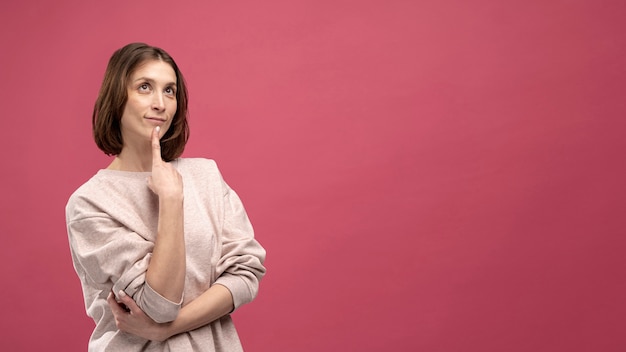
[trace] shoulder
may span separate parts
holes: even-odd
[[[146,185],[146,181],[147,173],[123,172],[103,169],[99,171],[86,182],[73,192],[69,198],[66,207],[66,214],[69,219],[80,219],[85,217],[94,216],[109,212],[113,209],[119,209],[123,207],[130,207],[147,202],[152,193]]]
[[[94,210],[96,207],[93,200],[97,198],[102,189],[101,181],[97,174],[96,174],[74,191],[70,196],[66,205],[66,215],[68,218],[73,220],[80,216],[85,210],[90,209]]]
[[[201,158],[179,158],[175,160],[175,161],[179,167],[190,169],[217,169],[217,163],[213,159]]]
[[[180,158],[175,160],[176,164],[175,165],[178,170],[182,173],[194,175],[203,175],[206,177],[221,177],[217,164],[214,160],[210,159],[202,158]]]
[[[198,158],[180,158],[175,161],[175,166],[181,174],[185,180],[185,185],[188,186],[194,185],[206,189],[211,189],[222,192],[224,188],[225,184],[216,162],[212,159]]]

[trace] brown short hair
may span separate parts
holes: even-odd
[[[177,82],[176,96],[177,102],[177,109],[170,127],[161,140],[161,150],[162,158],[166,161],[171,161],[179,157],[182,153],[189,137],[189,129],[187,120],[188,110],[188,99],[186,85],[182,74],[172,57],[162,49],[142,43],[131,43],[114,52],[108,63],[104,78],[94,108],[92,119],[93,135],[97,145],[106,155],[117,155],[122,151],[123,145],[120,123],[128,97],[127,86],[133,72],[142,64],[150,60],[158,60],[168,63],[175,71]]]

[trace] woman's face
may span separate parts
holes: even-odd
[[[140,65],[131,75],[127,89],[128,97],[121,120],[121,132],[125,147],[130,144],[150,141],[152,131],[156,126],[160,126],[160,138],[166,133],[171,124],[177,109],[176,89],[177,85],[175,70],[168,64],[159,60],[150,60]]]

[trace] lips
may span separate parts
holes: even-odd
[[[157,117],[146,117],[145,119],[155,124],[161,125],[162,124],[166,122],[166,119]]]

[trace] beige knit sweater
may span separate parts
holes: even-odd
[[[253,230],[239,197],[223,180],[214,161],[205,159],[178,159],[172,162],[184,179],[184,226],[187,260],[187,272],[182,303],[169,301],[151,289],[144,279],[154,244],[158,219],[158,199],[147,186],[147,178],[150,173],[101,170],[71,195],[66,208],[66,220],[73,263],[82,285],[87,314],[94,319],[96,326],[89,342],[89,351],[238,351],[242,350],[234,325],[229,315],[198,329],[174,336],[164,342],[149,341],[117,330],[112,313],[105,300],[109,292],[123,290],[134,299],[144,312],[156,321],[171,321],[176,317],[180,308],[197,297],[214,284],[218,283],[228,288],[233,296],[235,308],[253,300],[258,292],[259,282],[265,273],[264,265],[265,251],[254,238]]]

